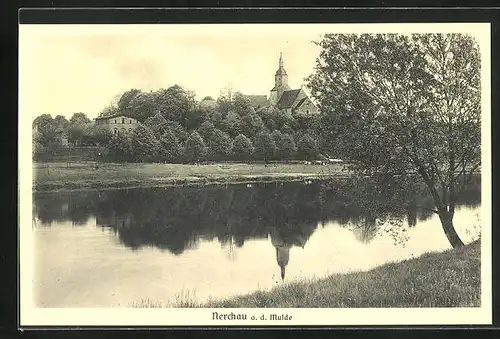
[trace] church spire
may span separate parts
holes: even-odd
[[[284,68],[284,64],[282,54],[282,52],[280,52],[279,65],[279,67],[277,71],[276,70],[276,75],[287,75],[287,74]]]
[[[284,68],[283,56],[280,51],[279,61],[279,65],[278,69],[275,74],[275,84],[273,88],[270,93],[269,102],[271,105],[275,105],[278,103],[284,92],[290,90],[290,88],[288,85],[288,77],[287,73]]]
[[[275,86],[274,88],[279,92],[278,95],[278,101],[281,96],[281,95],[285,90],[289,90],[288,83],[288,76],[286,70],[284,69],[284,65],[282,53],[280,51],[279,63],[279,67],[275,74]]]

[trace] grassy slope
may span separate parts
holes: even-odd
[[[296,164],[273,164],[266,167],[262,164],[220,164],[198,165],[162,164],[100,164],[97,169],[94,164],[74,163],[68,168],[65,163],[52,163],[48,164],[33,164],[34,173],[33,188],[37,191],[42,191],[62,189],[99,188],[127,187],[193,183],[224,182],[243,182],[273,180],[293,180],[318,177],[326,177],[343,174],[341,165],[329,165],[325,166]]]
[[[441,253],[429,253],[417,258],[397,263],[390,263],[367,272],[359,272],[342,275],[334,275],[313,282],[309,281],[293,282],[275,288],[268,292],[259,291],[246,295],[209,303],[206,307],[256,307],[261,308],[270,307],[291,308],[304,307],[308,308],[317,307],[331,308],[340,307],[480,307],[480,242],[478,241],[460,249],[446,251]]]

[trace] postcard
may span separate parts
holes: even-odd
[[[492,324],[491,236],[490,35],[489,23],[454,23],[360,24],[213,24],[101,25],[93,24],[19,24],[20,326],[304,326]]]

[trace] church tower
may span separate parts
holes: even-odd
[[[288,85],[288,76],[284,67],[283,59],[282,54],[280,51],[279,67],[275,74],[275,87],[271,90],[269,100],[272,105],[276,105],[281,97],[284,91],[290,90],[290,87]]]

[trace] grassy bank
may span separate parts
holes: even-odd
[[[171,164],[101,164],[97,166],[93,163],[72,163],[69,167],[64,163],[33,163],[34,176],[33,181],[33,190],[38,191],[69,190],[91,188],[111,188],[189,184],[226,183],[274,181],[292,181],[317,178],[326,178],[335,176],[346,175],[342,165],[333,164],[323,166],[319,165],[289,164],[270,164],[266,166],[262,164],[217,164],[195,165]]]
[[[440,253],[429,253],[417,258],[395,263],[390,263],[366,272],[361,272],[339,275],[334,275],[315,281],[304,281],[287,283],[267,291],[259,291],[246,295],[233,297],[226,300],[212,301],[203,305],[197,304],[188,298],[176,301],[175,307],[246,308],[331,308],[346,307],[350,308],[373,307],[480,307],[480,242],[477,241],[460,249],[450,250]],[[162,303],[144,300],[130,306],[137,307],[163,307]]]

